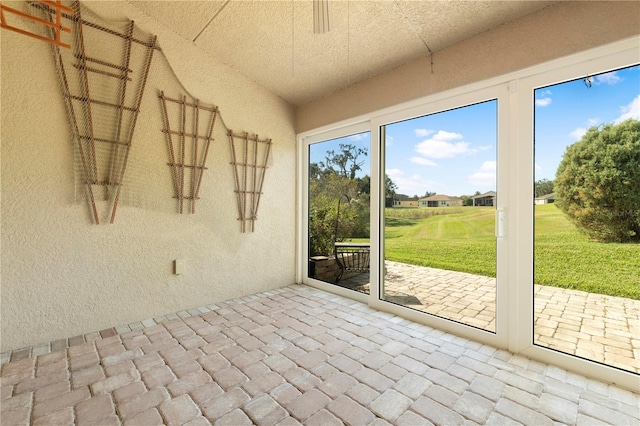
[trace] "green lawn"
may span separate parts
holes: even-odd
[[[386,259],[394,261],[495,277],[495,265],[496,247],[494,232],[495,209],[489,208],[453,208],[386,209]],[[537,284],[576,289],[596,293],[640,299],[640,244],[597,243],[583,236],[554,204],[536,206],[535,245],[535,280]]]

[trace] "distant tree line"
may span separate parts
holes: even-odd
[[[540,197],[554,193],[554,182],[552,179],[551,181],[545,178],[534,182],[534,197]]]

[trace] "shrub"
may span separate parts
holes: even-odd
[[[309,256],[323,255],[328,256],[333,255],[334,241],[342,241],[346,238],[366,238],[370,235],[368,231],[369,221],[369,194],[358,194],[358,181],[349,177],[330,172],[323,174],[318,178],[310,180],[309,193]],[[338,202],[340,202],[338,229],[336,235],[336,217],[338,213]]]
[[[640,241],[640,121],[631,119],[616,125],[612,124],[605,125],[600,131],[597,127],[591,127],[581,140],[568,147],[557,170],[555,184],[556,201],[564,213],[583,231],[592,238],[605,242],[623,242]]]

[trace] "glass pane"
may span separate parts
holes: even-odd
[[[384,300],[489,331],[495,332],[496,303],[496,250],[495,227],[496,183],[497,99],[388,125],[383,128],[385,144],[386,196],[384,240],[385,273],[381,296]]]
[[[345,137],[316,143],[309,146],[309,233],[309,277],[357,291],[369,294],[369,263],[370,193],[370,132],[366,132]]]
[[[535,90],[535,151],[534,208],[535,214],[534,255],[534,344],[549,348],[636,373],[640,372],[640,242],[640,110],[640,66],[636,66],[541,88]]]

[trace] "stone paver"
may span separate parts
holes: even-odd
[[[534,340],[536,344],[640,374],[640,300],[636,300],[539,285],[534,285]],[[496,293],[495,278],[387,261],[385,261],[385,300],[421,311],[474,326],[495,333]],[[337,285],[369,293],[369,274],[362,274],[341,282]]]
[[[104,395],[100,395],[84,401],[76,405],[75,409],[77,422],[81,424],[100,423],[115,414],[115,410],[111,396],[106,394]]]
[[[374,413],[380,417],[390,422],[394,422],[400,415],[402,415],[413,402],[411,399],[392,389],[387,390],[372,402],[369,406]]]
[[[164,402],[159,406],[159,410],[168,425],[182,425],[200,415],[200,410],[188,395],[183,395]]]
[[[259,397],[247,403],[244,407],[244,412],[252,419],[254,423],[260,426],[265,425],[271,425],[276,424],[290,414],[287,411],[268,395],[263,394]]]
[[[363,304],[303,286],[292,286],[187,311],[117,327],[64,340],[66,346],[56,342],[2,357],[0,414],[3,425],[25,424],[176,425],[328,425],[533,424],[640,424],[640,396],[635,393],[453,335],[388,314],[372,310]],[[594,339],[611,333],[597,333],[593,324],[584,319],[578,332],[591,333]],[[558,326],[567,337],[570,329]],[[556,314],[547,321],[560,322]]]

